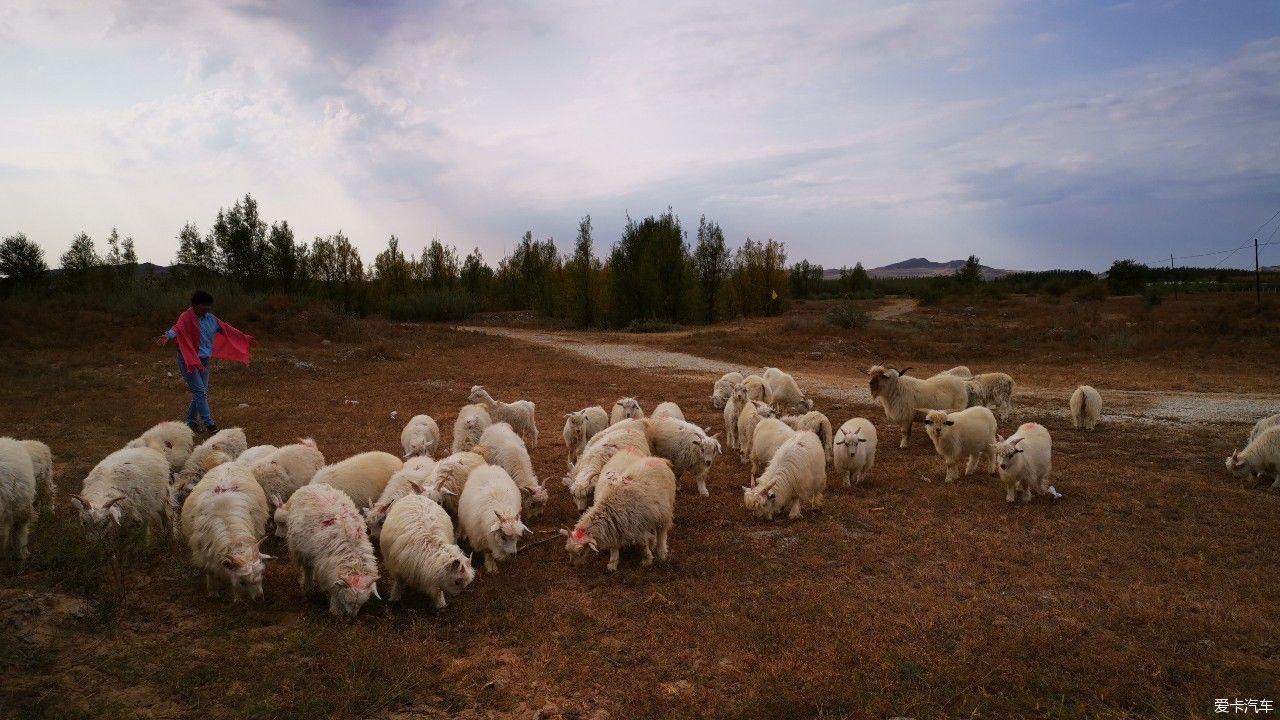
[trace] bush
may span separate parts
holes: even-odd
[[[677,324],[655,319],[640,321],[632,321],[624,327],[624,331],[630,333],[661,333],[679,330],[681,326]]]
[[[827,320],[830,324],[841,328],[848,329],[865,327],[870,321],[870,314],[850,301],[834,306],[827,314]]]
[[[1163,289],[1155,285],[1147,285],[1143,291],[1143,296],[1144,304],[1148,307],[1153,307],[1162,303],[1164,298],[1164,293]]]
[[[465,320],[476,311],[476,300],[466,292],[439,290],[441,291],[426,291],[420,294],[393,298],[387,301],[384,313],[387,318],[394,321],[424,322]]]
[[[1106,299],[1109,294],[1107,286],[1104,282],[1096,281],[1090,284],[1082,286],[1072,291],[1070,295],[1073,301],[1078,303],[1091,302],[1099,302]]]

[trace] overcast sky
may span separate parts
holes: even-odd
[[[1280,2],[1235,0],[852,2],[441,2],[8,2],[0,10],[0,233],[24,232],[45,247],[52,264],[80,229],[101,242],[113,225],[136,238],[141,259],[169,263],[183,223],[209,227],[217,210],[250,191],[267,220],[287,219],[302,239],[344,230],[369,261],[393,233],[413,252],[436,236],[466,252],[477,245],[492,264],[528,230],[568,248],[581,215],[591,213],[602,253],[617,239],[627,211],[638,218],[672,207],[693,235],[700,213],[719,221],[733,246],[748,237],[785,241],[791,260],[806,257],[831,268],[861,260],[870,267],[918,255],[944,261],[977,252],[986,264],[1007,268],[1104,267],[1120,255],[1149,261],[1238,245],[1280,207]],[[1262,261],[1280,264],[1280,246],[1270,246]]]

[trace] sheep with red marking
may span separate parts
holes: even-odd
[[[566,550],[576,562],[587,547],[596,552],[609,551],[608,572],[616,571],[619,564],[620,549],[629,546],[640,546],[643,554],[642,567],[652,564],[655,555],[664,562],[669,554],[668,541],[673,519],[676,480],[669,461],[662,458],[647,457],[631,462],[621,476],[610,481],[596,502],[579,519],[571,531],[562,529],[561,533],[566,536]]]
[[[305,594],[319,593],[327,597],[331,614],[353,619],[371,596],[377,596],[378,567],[364,521],[349,495],[327,483],[312,483],[297,490],[286,504],[289,519],[287,537],[290,556],[300,570],[300,586]]]
[[[966,407],[967,393],[962,379],[952,374],[940,374],[925,380],[907,376],[909,368],[895,369],[877,365],[868,369],[870,395],[883,407],[887,419],[901,428],[900,448],[907,448],[912,424],[917,418],[916,410],[923,408],[945,410],[959,410]]]
[[[169,463],[171,472],[177,472],[182,469],[194,449],[194,432],[189,426],[181,422],[167,421],[156,424],[140,436],[130,441],[125,447],[130,448],[147,447],[162,453]]]
[[[230,588],[233,602],[249,599],[260,602],[263,598],[262,582],[265,572],[265,561],[273,558],[260,552],[259,547],[267,520],[268,508],[266,496],[248,468],[236,462],[221,464],[206,474],[185,500],[182,510],[182,523],[194,565],[204,571],[207,593],[210,598],[220,597],[224,588]]]
[[[242,428],[225,428],[211,436],[193,450],[187,458],[182,467],[170,480],[170,502],[169,511],[174,522],[174,533],[179,531],[181,509],[187,496],[204,475],[219,463],[235,460],[248,449],[247,438]]]

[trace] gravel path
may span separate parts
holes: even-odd
[[[1257,419],[1280,411],[1280,399],[1254,394],[1204,393],[1109,390],[1104,391],[1104,421],[1150,424],[1253,424]],[[746,374],[760,369],[696,356],[637,345],[597,341],[573,334],[499,327],[464,326],[457,329],[514,339],[577,354],[601,363],[627,368],[672,371],[684,376],[705,378],[709,385],[721,375],[734,370]],[[865,384],[852,382],[852,378],[829,374],[792,372],[798,383],[815,395],[870,406],[872,401]],[[1015,408],[1035,407],[1038,413],[1067,414],[1067,400],[1073,388],[1041,388],[1019,385],[1015,395]],[[898,315],[911,311],[913,306],[893,314]]]

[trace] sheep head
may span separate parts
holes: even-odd
[[[1016,464],[1018,456],[1025,451],[1017,446],[1025,439],[1020,436],[1003,439],[997,436],[997,441],[995,445],[995,449],[999,470],[1008,470]]]
[[[710,468],[716,455],[722,454],[722,449],[718,439],[714,436],[708,437],[698,437],[693,439],[693,444],[697,447],[698,453],[703,462],[704,466]]]
[[[447,581],[443,589],[445,593],[451,596],[457,595],[475,579],[475,573],[471,561],[455,544],[447,547],[447,551],[452,557],[445,567],[445,572]]]
[[[595,552],[599,552],[596,540],[590,536],[586,529],[580,523],[571,531],[561,528],[559,533],[567,538],[565,548],[572,560],[579,563],[582,559],[584,550],[588,548]]]
[[[869,377],[869,389],[873,398],[878,398],[897,382],[899,375],[898,371],[878,365],[870,367],[866,372]]]
[[[377,592],[376,583],[378,576],[376,572],[370,574],[356,573],[337,579],[332,585],[329,594],[330,605],[329,610],[331,614],[349,619],[354,619],[370,596],[380,597]]]
[[[476,385],[471,388],[468,398],[469,402],[473,404],[484,404],[492,399],[488,392],[483,386]]]
[[[69,500],[79,513],[82,524],[86,531],[92,534],[100,534],[112,527],[121,525],[123,520],[123,509],[120,504],[126,498],[122,495],[109,500],[100,507],[97,507],[79,495],[72,495]]]
[[[1245,479],[1254,474],[1252,469],[1247,460],[1241,457],[1240,453],[1237,449],[1226,461],[1226,468],[1231,471],[1234,477],[1238,479]]]
[[[266,560],[273,558],[268,555],[262,555],[256,547],[240,553],[229,555],[222,560],[221,566],[224,572],[224,576],[233,589],[233,603],[246,598],[259,603],[264,598],[262,584],[265,573]]]
[[[856,428],[851,434],[842,430],[839,432],[840,438],[834,441],[833,445],[842,446],[847,452],[850,457],[854,457],[862,446],[862,444],[867,442],[867,439],[861,436],[861,428]]]
[[[519,513],[513,515],[505,514],[493,510],[494,518],[489,527],[489,531],[496,544],[502,551],[505,556],[511,556],[516,554],[519,539],[530,531],[526,525],[521,521]]]
[[[932,438],[938,438],[945,430],[945,429],[954,425],[954,420],[949,419],[947,411],[941,410],[916,410],[916,419],[922,421],[925,425],[926,433]]]

